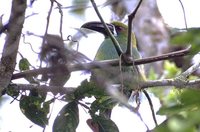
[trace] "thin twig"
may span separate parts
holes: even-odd
[[[55,0],[50,0],[51,3],[49,11],[47,17],[47,22],[45,31],[44,36],[46,36],[48,32],[49,25],[50,21],[50,17],[53,9],[54,1]],[[47,39],[43,38],[42,45],[43,46],[45,42],[45,40]],[[42,65],[42,60],[40,63],[40,68]]]
[[[99,11],[98,10],[98,9],[95,2],[93,1],[95,0],[90,0],[92,4],[95,11],[103,25],[105,29],[108,34],[108,35],[111,39],[119,56],[123,53],[123,52],[118,42],[112,34],[111,32],[104,21]]]
[[[185,27],[187,31],[188,29],[186,16],[185,9],[181,0],[178,1],[180,2],[183,13],[184,17]]]
[[[62,7],[60,3],[58,1],[54,0],[56,3],[58,7],[60,15],[60,30],[59,28],[61,37],[63,39],[62,27],[63,25],[63,12],[61,7]]]
[[[142,2],[142,0],[140,0],[135,10],[129,15],[128,16],[128,35],[127,48],[126,53],[128,56],[132,56],[132,38],[133,40],[132,35],[132,23],[135,16]],[[134,57],[133,59],[135,59]]]
[[[145,64],[154,62],[164,60],[170,59],[178,57],[184,56],[189,53],[189,52],[191,48],[191,46],[188,46],[188,47],[182,50],[180,50],[173,52],[168,53],[156,56],[148,57],[144,58],[139,60],[138,58],[137,62],[135,59],[135,65]]]
[[[6,24],[1,27],[0,28],[0,35],[8,29],[9,23]]]
[[[22,34],[23,42],[25,44],[29,45],[33,53],[38,54],[40,54],[36,52],[33,48],[31,43],[30,42],[26,42],[25,38],[25,34]]]
[[[104,82],[103,86],[104,84],[106,91],[107,89],[108,94],[120,104],[124,106],[130,110],[131,112],[135,113],[144,124],[147,129],[148,131],[149,129],[147,125],[144,121],[140,113],[139,112],[137,106],[136,108],[129,104],[126,96],[119,91],[115,89],[110,89],[109,84],[106,84],[109,82],[104,81],[103,84]]]
[[[193,65],[184,72],[180,74],[186,78],[190,75],[195,71],[198,69],[199,69],[200,65],[200,59],[198,59]],[[198,54],[200,54],[199,52]]]
[[[76,101],[76,103],[80,104],[80,105],[89,110],[90,110],[90,107],[89,107],[83,103],[79,102],[81,101]]]
[[[48,31],[50,21],[50,17],[53,9],[54,1],[52,0],[50,0],[51,4],[47,17],[47,22],[44,36],[46,36],[46,35]],[[43,44],[45,40],[46,39],[43,39]]]
[[[199,59],[194,63],[196,64],[194,64],[189,68],[185,71],[175,78],[175,80],[177,87],[184,87],[185,83],[186,85],[188,80],[187,79],[188,76],[192,74],[192,73],[198,69],[199,69],[200,65],[200,60]]]
[[[158,124],[156,118],[154,109],[152,101],[149,95],[146,90],[143,90],[143,92],[145,95],[148,101],[152,114],[153,119],[156,126],[158,126]]]

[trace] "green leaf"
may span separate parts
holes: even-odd
[[[61,109],[61,110],[57,116],[54,122],[53,127],[53,132],[76,132],[76,129],[79,123],[79,111],[78,106],[76,102],[71,102],[67,104]]]
[[[45,101],[47,94],[47,92],[39,91],[37,90],[39,89],[31,89],[29,95],[29,96],[33,96],[38,98],[38,102],[39,100],[41,104],[42,103]]]
[[[29,62],[28,59],[24,58],[23,58],[19,61],[19,67],[20,71],[30,70],[30,66],[29,68],[30,64]],[[32,83],[39,84],[38,80],[37,82],[36,79],[33,78],[35,77],[30,76],[26,76],[25,79],[30,83]]]
[[[34,123],[44,128],[48,123],[48,120],[47,115],[49,111],[49,110],[43,108],[42,101],[44,99],[39,98],[41,97],[33,96],[28,96],[22,95],[20,101],[20,108],[23,114],[30,120]]]
[[[20,71],[29,70],[30,68],[29,69],[30,64],[28,60],[29,59],[23,58],[19,61],[19,67]]]
[[[74,7],[75,8],[73,8],[69,11],[73,13],[76,15],[83,15],[86,8],[88,4],[89,0],[73,0],[72,3]]]
[[[52,99],[43,103],[43,110],[47,112],[45,113],[49,113],[50,108],[50,104],[54,102],[55,100],[55,98]]]
[[[153,132],[171,132],[170,129],[167,124],[167,120],[163,122],[159,125],[153,129]]]
[[[176,114],[177,114],[183,111],[187,110],[189,109],[181,105],[174,105],[176,106],[165,107],[161,107],[157,113],[161,115],[166,115],[170,116]]]
[[[167,115],[168,118],[166,122],[161,124],[161,125],[154,130],[157,132],[158,130],[158,132],[162,131],[163,132],[167,131],[174,132],[193,132],[197,131],[197,124],[200,124],[200,102],[199,95],[200,97],[200,92],[199,90],[185,89],[183,90],[181,90],[177,96],[177,100],[174,104],[170,106],[171,105],[161,107],[158,113],[158,114]]]
[[[172,116],[169,116],[167,120],[154,129],[153,131],[158,132],[197,132],[198,130],[198,124],[200,124],[200,110],[199,110],[193,109],[195,110],[187,110],[180,112],[178,113],[180,114],[176,114]]]
[[[100,132],[119,132],[119,130],[116,124],[110,119],[105,118],[105,117],[94,115],[92,118],[94,122],[96,122],[99,126],[99,128]]]
[[[195,90],[189,89],[191,90],[183,90],[178,93],[180,94],[176,94],[176,99],[177,101],[174,100],[174,104],[173,104],[169,102],[168,101],[168,106],[165,106],[161,107],[158,113],[159,114],[165,115],[164,114],[168,115],[177,114],[181,112],[192,110],[200,110],[200,92],[199,90]]]
[[[158,76],[153,68],[150,68],[148,75],[148,79],[150,80],[154,80],[158,79]]]
[[[181,116],[175,116],[173,117],[172,117],[160,124],[158,127],[154,128],[153,132],[197,132],[196,126],[193,124],[192,126],[191,123],[189,121]]]
[[[112,109],[117,103],[117,101],[112,98],[108,96],[105,96],[97,99],[92,103],[90,109],[91,107],[91,112],[94,113],[98,111],[99,110],[102,112],[106,111],[108,109]]]
[[[192,46],[192,47],[190,51],[190,53],[195,54],[199,52],[200,50],[200,28],[188,28],[188,31],[181,31],[178,33],[173,37],[172,37],[170,41],[172,41],[169,43],[172,43],[174,45],[184,46],[188,46],[190,43]]]
[[[200,97],[199,99],[200,95],[200,91],[198,90],[194,90],[192,89],[188,90],[190,89],[186,90],[183,90],[181,93],[179,99],[180,97],[180,101],[184,106],[189,105],[193,105],[200,106]]]
[[[83,81],[82,81],[80,86],[78,86],[74,93],[75,99],[79,100],[80,99],[87,97],[95,96],[96,97],[106,95],[105,91],[102,90],[102,88],[100,88],[92,81],[88,82],[87,79]]]
[[[167,72],[167,78],[171,78],[175,76],[176,75],[181,73],[181,69],[180,69],[177,67],[176,66],[174,63],[167,61],[165,61],[164,64],[164,68]]]
[[[6,93],[10,96],[14,98],[18,97],[20,92],[20,91],[13,87],[13,84],[9,84],[6,90]]]

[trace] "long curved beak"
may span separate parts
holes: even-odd
[[[95,21],[93,22],[88,22],[82,25],[81,28],[84,28],[99,32],[100,34],[101,32],[104,36],[108,36],[108,34],[105,29],[102,23],[100,22]],[[115,30],[114,25],[106,23],[107,26],[114,35]]]

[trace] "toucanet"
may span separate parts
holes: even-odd
[[[128,98],[130,97],[133,90],[140,90],[139,85],[138,87],[138,82],[142,80],[145,80],[144,70],[143,70],[142,66],[137,66],[133,65],[131,66],[127,66],[105,67],[101,68],[92,70],[92,77],[90,77],[95,79],[93,80],[100,81],[97,79],[108,79],[109,83],[111,80],[113,84],[123,84],[122,88],[120,89],[122,90],[124,95]],[[94,59],[95,61],[104,60],[116,59],[120,58],[120,56],[116,50],[116,49],[113,43],[101,22],[89,22],[82,25],[82,28],[84,28],[96,31],[102,33],[105,37],[104,41],[101,44],[98,50]],[[115,21],[110,24],[106,24],[118,42],[124,54],[126,52],[128,35],[128,26],[120,22]],[[140,54],[137,48],[137,44],[135,36],[136,35],[132,32],[131,36],[132,36],[131,40],[132,44],[132,58],[137,59],[141,58]],[[111,110],[112,109],[108,110],[107,111],[107,115],[105,115],[105,117],[110,118]]]

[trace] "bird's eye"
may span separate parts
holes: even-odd
[[[118,33],[124,30],[124,28],[120,26],[117,26],[115,27],[117,32]]]
[[[122,27],[118,26],[117,27],[116,26],[117,30],[122,30]]]

